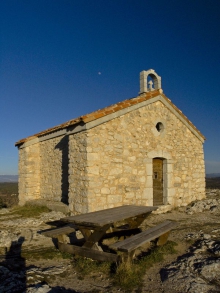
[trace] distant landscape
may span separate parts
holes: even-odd
[[[18,175],[0,175],[0,182],[18,182]],[[206,174],[206,178],[215,178],[219,177],[220,179],[220,173],[212,173],[210,174]]]
[[[215,189],[220,189],[220,176],[218,177],[214,177],[210,178],[206,177],[206,188]]]
[[[18,182],[18,175],[0,175],[0,182]]]
[[[206,178],[211,178],[220,177],[220,173],[209,173],[211,174],[206,174]]]

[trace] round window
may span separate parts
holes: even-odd
[[[164,128],[164,127],[163,123],[159,122],[156,124],[156,128],[158,132],[163,132]]]

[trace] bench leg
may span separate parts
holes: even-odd
[[[120,265],[122,263],[131,264],[133,259],[135,255],[135,250],[134,250],[130,252],[118,252],[119,259],[118,263],[119,262]]]
[[[169,231],[165,233],[158,238],[157,245],[158,246],[164,245],[167,241],[168,237],[170,233],[170,231]]]
[[[66,243],[65,234],[61,234],[63,235],[59,235],[55,238],[57,238],[59,242]]]

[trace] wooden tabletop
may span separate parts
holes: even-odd
[[[126,205],[124,206],[116,207],[94,212],[73,216],[66,217],[61,219],[62,221],[90,227],[100,227],[104,226],[108,224],[112,224],[119,221],[125,220],[129,218],[135,217],[147,214],[157,209],[157,207],[149,206],[142,206]]]

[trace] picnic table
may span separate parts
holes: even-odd
[[[58,239],[58,247],[60,251],[66,252],[94,259],[96,260],[117,262],[120,259],[124,260],[132,258],[137,248],[155,238],[159,238],[159,245],[166,243],[169,231],[177,224],[173,222],[168,221],[147,230],[143,231],[139,227],[151,212],[158,208],[154,206],[144,206],[127,205],[73,216],[71,216],[59,219],[67,224],[66,226],[41,233],[46,236],[53,237]],[[63,235],[67,235],[76,231],[79,230],[82,234],[84,238],[84,242],[79,245],[74,243],[64,243],[63,239]],[[102,241],[107,238],[117,239],[107,247],[102,245]]]

